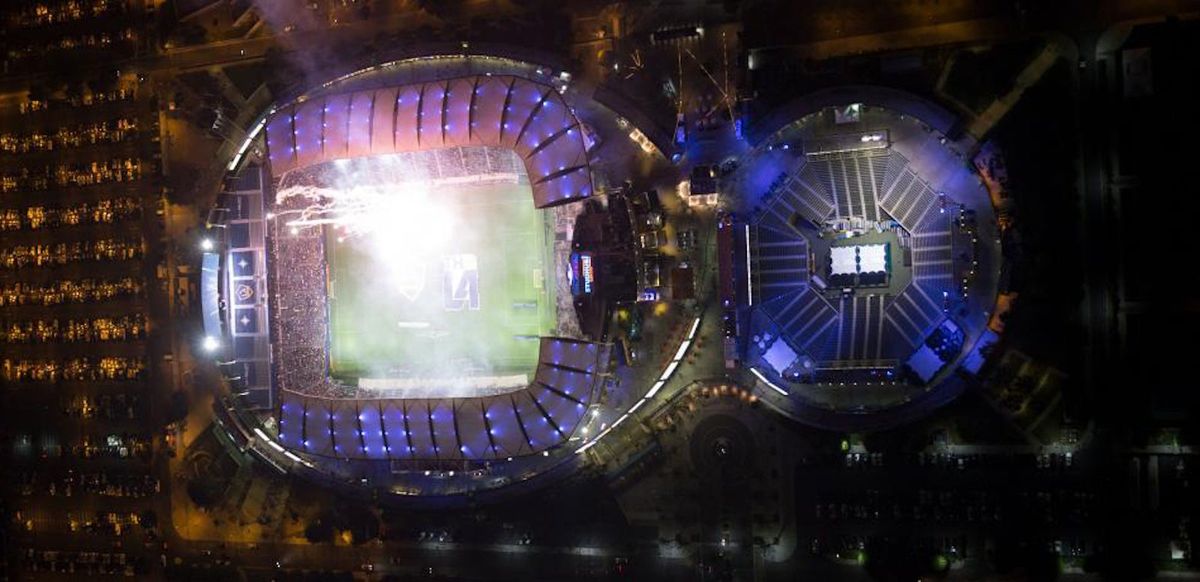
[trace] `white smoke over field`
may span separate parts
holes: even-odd
[[[286,31],[298,31],[302,32],[314,30],[323,24],[319,18],[319,12],[310,7],[311,0],[253,0],[253,4],[262,20],[271,28],[273,33],[277,35],[286,34]]]
[[[279,190],[276,195],[276,217],[288,228],[299,230],[315,227],[331,226],[336,229],[339,240],[362,237],[385,249],[407,249],[412,252],[434,249],[445,242],[455,227],[455,217],[445,206],[436,202],[427,183],[421,182],[408,182],[383,185],[355,185],[344,188],[331,188],[315,186],[292,186]]]
[[[284,61],[297,69],[288,73],[298,73],[300,77],[289,80],[305,88],[314,82],[323,81],[328,75],[321,72],[329,70],[332,57],[327,50],[323,50],[318,42],[313,42],[315,33],[328,25],[322,19],[320,12],[309,7],[312,0],[252,0],[253,5],[261,19],[270,30],[277,43],[283,50]]]
[[[294,170],[282,176],[271,210],[281,240],[304,233],[303,239],[323,238],[330,294],[333,357],[345,381],[366,380],[361,389],[377,393],[480,395],[522,387],[534,368],[539,336],[549,333],[557,306],[554,282],[546,279],[558,270],[541,254],[551,250],[537,245],[543,224],[532,227],[507,224],[503,218],[519,205],[533,211],[527,176],[514,172],[521,167],[503,155],[489,156],[477,151],[453,149],[336,160]],[[458,282],[474,279],[474,294],[457,295]]]

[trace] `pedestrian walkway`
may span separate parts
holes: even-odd
[[[794,47],[791,54],[798,59],[825,60],[838,57],[886,51],[895,51],[933,46],[983,42],[1004,36],[1008,31],[1008,22],[993,17],[920,26],[904,29],[818,41]]]
[[[1056,45],[1051,43],[1046,46],[1026,67],[1018,76],[1014,82],[1013,87],[1007,94],[999,97],[970,123],[967,129],[969,134],[980,140],[1019,102],[1025,90],[1037,83],[1055,63],[1060,56]]]

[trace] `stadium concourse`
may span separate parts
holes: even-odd
[[[979,179],[961,157],[972,147],[969,138],[950,139],[955,133],[953,115],[917,97],[877,86],[822,90],[777,111],[748,132],[757,145],[729,182],[742,208],[728,233],[727,288],[736,290],[737,307],[730,316],[739,323],[736,354],[769,404],[797,419],[838,430],[885,426],[952,399],[962,387],[962,372],[969,376],[972,355],[993,338],[985,327],[996,296],[999,256],[991,203]]]
[[[577,461],[588,423],[616,418],[601,402],[611,348],[581,333],[567,278],[575,203],[594,194],[589,152],[594,131],[580,122],[564,95],[566,82],[536,66],[500,58],[420,57],[372,67],[339,78],[266,112],[230,166],[232,173],[208,220],[213,244],[205,249],[201,283],[206,347],[216,358],[231,389],[216,411],[233,440],[279,469],[326,479],[387,487],[397,494],[433,496],[478,491],[557,472]],[[482,205],[498,199],[524,192],[526,214]],[[364,280],[397,292],[349,297]],[[394,351],[383,335],[410,338]],[[403,268],[381,277],[378,267],[399,262]],[[460,342],[480,349],[453,351]],[[411,361],[424,349],[428,362]]]

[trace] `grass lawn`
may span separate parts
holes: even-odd
[[[446,378],[523,373],[532,374],[537,360],[538,336],[545,335],[553,328],[554,314],[552,259],[545,214],[533,206],[530,186],[518,184],[451,187],[433,196],[457,221],[442,245],[418,258],[402,249],[371,251],[371,241],[353,238],[340,243],[327,228],[331,332],[331,360],[334,377],[350,381],[360,378]],[[478,284],[471,290],[472,271],[477,274]],[[410,263],[399,270],[397,257]]]

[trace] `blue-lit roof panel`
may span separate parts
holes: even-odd
[[[389,450],[389,458],[398,459],[407,459],[413,457],[413,451],[410,451],[403,410],[402,401],[398,400],[387,400],[383,407],[382,424],[384,429]]]
[[[298,167],[304,167],[324,161],[323,143],[324,139],[323,120],[323,100],[312,100],[301,104],[297,108],[294,115],[295,154]]]
[[[513,395],[506,395],[487,399],[486,412],[488,420],[492,428],[492,438],[497,445],[497,457],[518,456],[533,453],[526,441],[512,404]]]
[[[304,429],[304,400],[288,392],[283,392],[279,421],[279,440],[285,447],[294,448],[301,448]]]
[[[530,391],[526,390],[513,395],[524,428],[532,444],[532,448],[536,450],[543,450],[555,445],[561,440],[557,432],[542,412]]]
[[[342,457],[359,457],[363,455],[361,436],[358,425],[357,411],[353,401],[340,401],[333,411],[334,449],[335,456]]]
[[[462,454],[459,449],[455,422],[455,411],[453,407],[453,400],[436,400],[430,402],[430,410],[436,450],[438,458],[462,458]]]
[[[328,401],[320,399],[308,399],[309,405],[307,411],[305,424],[306,428],[302,451],[323,455],[333,455],[332,435],[330,421],[332,413],[328,405]]]
[[[373,459],[379,459],[388,458],[386,453],[380,412],[378,406],[379,401],[367,400],[360,403],[359,420],[362,432],[362,438],[365,444],[365,457]]]
[[[324,103],[324,119],[323,124],[325,136],[324,154],[327,159],[337,159],[347,157],[349,153],[348,143],[349,139],[349,113],[350,95],[345,94],[330,96]]]
[[[485,412],[483,406],[486,399],[474,398],[472,399],[462,399],[455,403],[458,432],[461,440],[461,450],[464,457],[471,459],[493,458],[484,417]]]
[[[421,400],[406,401],[406,410],[411,442],[414,449],[413,453],[416,458],[433,459],[439,458],[434,448],[434,443],[430,427],[428,401]]]

